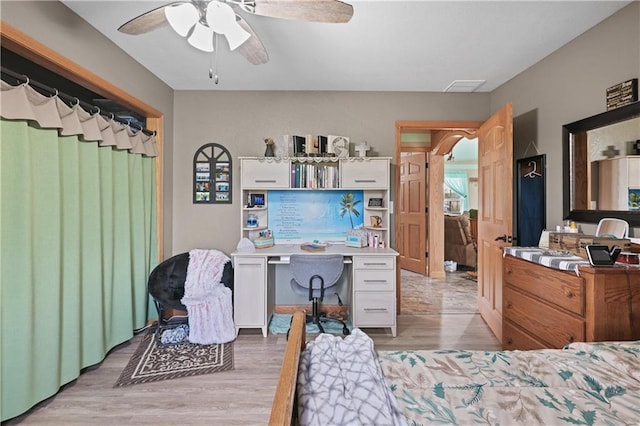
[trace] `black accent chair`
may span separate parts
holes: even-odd
[[[180,324],[187,323],[188,318],[168,319],[163,319],[163,311],[166,309],[173,309],[187,312],[187,308],[180,302],[184,294],[184,289],[189,261],[189,253],[185,252],[174,256],[165,260],[156,266],[151,273],[148,280],[148,292],[152,296],[158,315],[158,322],[156,328],[155,336],[158,341],[164,329],[172,328]],[[231,289],[233,298],[234,278],[232,262],[228,261],[224,266],[221,282],[227,287]]]

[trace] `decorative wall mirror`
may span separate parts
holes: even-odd
[[[640,189],[640,153],[637,141],[640,140],[640,101],[635,103],[580,120],[563,126],[563,218],[586,223],[596,223],[604,217],[615,217],[626,220],[631,226],[640,226],[640,210],[635,209],[628,201],[636,189]]]
[[[202,146],[195,152],[193,163],[193,202],[197,204],[205,203],[222,204],[230,204],[232,201],[232,160],[229,151],[223,146],[216,143],[211,143]]]

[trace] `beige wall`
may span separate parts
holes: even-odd
[[[491,93],[491,111],[496,110],[507,101],[513,101],[514,117],[537,109],[538,130],[536,143],[540,152],[546,154],[547,166],[547,228],[553,228],[562,221],[562,202],[563,188],[557,183],[562,182],[562,125],[606,111],[605,92],[606,88],[626,80],[640,77],[640,2],[636,1],[528,69]],[[595,224],[582,224],[586,232],[595,232]],[[635,229],[635,237],[640,237],[640,229]]]
[[[489,94],[333,92],[242,92],[180,91],[175,93],[175,149],[173,162],[174,174],[174,253],[196,247],[207,248],[216,247],[228,253],[234,250],[240,237],[239,167],[237,160],[233,166],[233,205],[193,205],[192,200],[192,168],[193,156],[197,148],[206,143],[216,142],[225,145],[235,159],[239,156],[264,156],[264,138],[290,134],[333,134],[350,136],[352,142],[366,141],[378,155],[392,157],[395,151],[395,120],[484,120],[489,114]]]
[[[225,145],[234,157],[260,155],[264,152],[263,138],[289,134],[346,134],[356,142],[366,140],[380,156],[393,156],[394,124],[396,120],[483,120],[505,103],[512,100],[515,116],[537,109],[538,125],[537,144],[541,152],[547,154],[549,176],[547,182],[547,222],[550,227],[562,220],[562,190],[556,183],[561,181],[561,125],[605,111],[604,95],[606,87],[640,75],[640,3],[634,3],[489,94],[398,93],[378,92],[279,92],[173,91],[143,67],[59,2],[1,1],[1,19],[142,100],[165,114],[165,177],[164,210],[165,256],[197,247],[216,247],[230,253],[239,239],[238,161],[233,165],[234,202],[230,205],[192,205],[192,161],[195,150],[204,143],[215,142]]]
[[[173,90],[64,5],[56,1],[1,1],[0,10],[2,20],[29,36],[118,87],[126,91],[143,102],[162,112],[165,118],[164,161],[164,178],[166,186],[164,200],[164,253],[170,253],[172,245],[171,237],[172,213],[171,192],[172,171],[171,162],[173,147]]]

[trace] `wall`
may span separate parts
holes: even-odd
[[[164,145],[164,178],[165,186],[163,211],[164,217],[164,253],[171,253],[172,197],[170,191],[172,187],[172,167],[171,162],[173,147],[173,90],[152,74],[118,47],[61,3],[54,1],[1,1],[2,20],[22,32],[88,70],[129,93],[136,98],[160,111],[164,114],[165,130]]]
[[[485,120],[489,114],[489,94],[404,93],[372,92],[252,92],[178,91],[175,95],[175,147],[173,163],[174,173],[174,222],[173,249],[176,254],[196,247],[205,248],[214,247],[229,253],[235,250],[240,234],[239,168],[237,160],[233,165],[233,205],[193,205],[192,200],[192,165],[194,152],[204,143],[218,142],[228,148],[234,159],[240,156],[264,156],[263,138],[288,134],[333,134],[350,136],[352,143],[367,141],[375,155],[393,157],[395,144],[395,120]]]
[[[513,101],[514,117],[537,109],[538,137],[536,143],[540,152],[546,154],[547,168],[547,228],[553,228],[562,221],[562,204],[563,188],[556,182],[562,182],[562,125],[606,111],[605,93],[606,88],[626,80],[640,77],[640,2],[636,1],[631,4],[498,88],[491,93],[491,110],[495,111],[507,101]],[[581,224],[586,233],[595,231],[595,224]],[[634,237],[640,237],[640,229],[634,229]]]
[[[238,162],[234,164],[234,203],[230,205],[194,205],[191,201],[192,157],[196,148],[207,142],[218,142],[228,147],[234,157],[245,155],[262,155],[264,151],[263,137],[285,134],[329,133],[349,135],[355,143],[366,139],[378,155],[393,156],[395,120],[483,120],[508,101],[514,102],[514,117],[536,109],[538,117],[537,147],[547,155],[547,222],[550,227],[562,220],[562,189],[552,183],[561,181],[561,128],[563,124],[605,111],[605,88],[640,75],[640,3],[633,3],[489,94],[333,92],[175,92],[62,4],[48,1],[2,1],[2,20],[125,90],[165,114],[165,167],[164,218],[165,256],[195,247],[218,247],[228,252],[233,251],[239,237]]]

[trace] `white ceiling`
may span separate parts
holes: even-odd
[[[491,91],[625,6],[631,1],[371,1],[353,0],[354,15],[350,22],[343,24],[308,23],[258,16],[240,12],[262,41],[271,60],[265,65],[252,65],[236,52],[229,52],[224,41],[217,57],[220,80],[218,86],[208,77],[213,55],[192,48],[168,26],[143,35],[133,36],[119,33],[116,28],[134,17],[170,1],[127,1],[61,0],[66,5],[175,90],[305,90],[441,92],[455,80],[486,80],[477,92]]]

